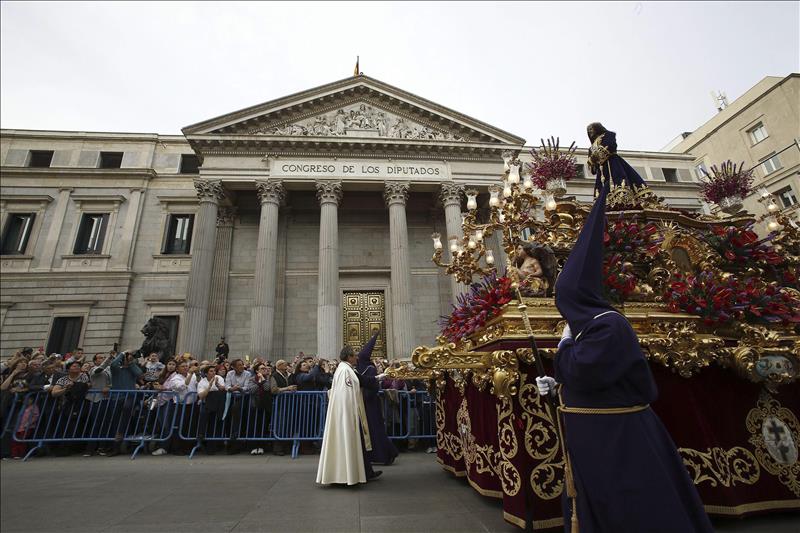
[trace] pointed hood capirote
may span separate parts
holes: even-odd
[[[606,223],[605,208],[609,185],[608,180],[602,188],[570,254],[556,282],[555,289],[555,302],[559,311],[569,324],[572,334],[575,338],[596,315],[614,309],[604,296],[603,281],[604,236]]]
[[[379,332],[376,332],[369,341],[361,350],[358,355],[356,370],[360,373],[363,373],[369,365],[373,364],[371,360],[371,356],[375,346]]]

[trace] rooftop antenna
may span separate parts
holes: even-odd
[[[711,91],[711,95],[715,105],[719,113],[729,106],[727,97],[725,93],[721,91],[716,91],[718,92]]]

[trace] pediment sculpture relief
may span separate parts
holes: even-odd
[[[293,136],[369,136],[389,138],[434,140],[457,141],[463,141],[467,139],[449,132],[442,132],[429,127],[414,123],[406,119],[389,114],[362,103],[321,115],[303,122],[287,124],[256,130],[254,134]]]

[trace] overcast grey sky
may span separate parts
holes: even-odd
[[[350,76],[359,54],[363,73],[526,138],[530,145],[551,134],[586,146],[585,124],[598,120],[617,132],[621,149],[658,150],[680,132],[693,130],[716,113],[709,91],[722,89],[732,101],[764,77],[800,71],[800,2],[465,3],[104,3],[50,3],[2,2],[0,40],[0,125],[4,128],[132,132],[175,134],[186,125]]]

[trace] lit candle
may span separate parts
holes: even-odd
[[[506,184],[503,189],[503,196],[506,198],[510,197],[512,194],[512,190],[510,186],[511,185]]]
[[[458,239],[455,237],[451,237],[449,240],[449,245],[450,251],[455,254],[458,250]]]
[[[546,205],[546,209],[549,210],[554,210],[557,206],[556,202],[554,198],[551,197],[547,200]]]
[[[526,175],[523,181],[523,187],[526,189],[530,189],[534,186],[533,185],[532,181],[529,175]]]
[[[778,205],[773,201],[771,201],[768,205],[767,207],[768,211],[773,212],[779,209]]]
[[[478,193],[475,189],[471,189],[466,191],[467,199],[467,208],[471,211],[477,209],[477,203],[476,198]]]
[[[779,225],[776,221],[773,220],[768,223],[768,228],[770,231],[774,231],[778,229]]]
[[[471,237],[468,242],[468,245],[469,249],[475,249],[477,244],[476,243]]]
[[[509,184],[518,184],[520,181],[520,165],[517,163],[510,164],[510,169],[508,179]]]
[[[489,203],[490,207],[497,207],[500,205],[499,192],[497,189],[493,189],[490,191],[491,197],[490,195]]]
[[[486,257],[486,263],[490,265],[494,265],[494,259],[492,250],[488,250],[487,249],[485,259]]]
[[[477,242],[481,242],[483,239],[483,230],[479,229],[475,231],[475,237],[474,237]]]
[[[441,250],[443,247],[440,236],[441,235],[437,232],[438,233],[433,233],[431,236],[433,240],[433,245],[435,250]]]

